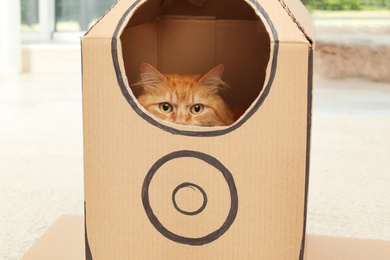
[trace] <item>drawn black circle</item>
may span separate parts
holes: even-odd
[[[230,227],[233,223],[236,217],[238,209],[238,195],[233,176],[225,166],[215,158],[209,155],[200,152],[183,150],[181,151],[177,151],[166,155],[155,162],[146,175],[143,183],[141,195],[145,212],[151,223],[162,235],[171,240],[178,243],[191,245],[194,246],[198,246],[210,243],[222,236]],[[192,238],[178,235],[165,228],[154,213],[149,200],[149,186],[154,176],[161,166],[174,159],[182,158],[185,157],[190,157],[199,159],[209,164],[221,172],[229,188],[231,203],[229,212],[223,224],[216,230],[202,237]]]
[[[279,46],[279,37],[276,28],[265,9],[263,7],[257,0],[247,0],[252,3],[252,8],[260,14],[259,17],[263,23],[268,25],[270,30],[270,34],[273,38],[273,53],[269,59],[272,60],[270,69],[268,82],[266,84],[262,93],[260,92],[258,99],[254,102],[254,106],[248,110],[248,113],[244,114],[243,117],[234,124],[226,128],[222,129],[203,131],[181,130],[174,127],[163,124],[149,116],[141,109],[140,109],[130,93],[126,83],[125,82],[125,70],[121,64],[122,56],[121,45],[118,45],[123,27],[124,27],[128,17],[140,4],[141,0],[136,0],[126,11],[122,16],[117,25],[113,34],[111,42],[111,49],[112,59],[118,83],[123,95],[129,104],[137,114],[149,123],[165,131],[175,134],[187,136],[201,137],[205,136],[207,137],[225,135],[235,130],[243,125],[261,106],[269,94],[275,78],[276,74],[278,60]]]
[[[206,208],[207,202],[207,195],[203,188],[193,183],[185,182],[176,187],[173,192],[172,195],[172,201],[176,210],[185,215],[193,216],[199,214]],[[187,188],[185,187],[194,187],[200,191],[203,197],[203,202],[201,206],[198,210],[194,211],[186,211],[181,209],[177,204],[176,200],[176,196],[177,192],[183,188]]]

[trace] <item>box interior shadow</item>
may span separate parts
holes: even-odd
[[[251,7],[244,1],[161,1],[148,1],[137,9],[124,29],[120,37],[126,74],[130,86],[139,80],[139,67],[142,62],[148,62],[164,73],[202,74],[218,64],[224,64],[225,68],[222,78],[229,86],[229,91],[224,93],[227,101],[232,107],[239,107],[245,110],[256,100],[263,89],[270,61],[271,43],[270,37],[264,24]],[[133,93],[137,96],[137,90],[133,88]]]

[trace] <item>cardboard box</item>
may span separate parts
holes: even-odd
[[[51,226],[37,242],[33,245],[22,259],[25,260],[55,260],[53,259],[62,260],[60,259],[69,260],[76,260],[85,259],[84,232],[83,216],[75,215],[63,215]]]
[[[87,259],[303,259],[309,170],[312,79],[312,58],[314,31],[310,16],[299,0],[278,1],[260,0],[120,0],[87,33],[82,40],[82,45],[86,231]],[[224,79],[232,89],[227,98],[230,103],[247,109],[245,114],[230,127],[202,127],[174,125],[152,116],[138,103],[131,85],[138,80],[140,62],[149,62],[163,72],[190,73],[201,73],[222,62],[225,66]]]
[[[81,260],[85,259],[84,242],[84,228],[82,216],[76,216],[64,215],[57,221],[49,229],[27,253],[22,260]],[[306,238],[305,260],[310,260],[365,260],[369,259],[382,260],[386,260],[390,259],[390,241],[359,239],[321,236],[308,234]]]

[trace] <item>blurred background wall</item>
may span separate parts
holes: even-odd
[[[12,1],[2,0],[0,4],[1,23],[0,28],[0,74],[19,73],[19,72],[56,71],[60,69],[51,62],[62,58],[63,67],[71,68],[67,61],[73,62],[79,59],[79,42],[84,32],[89,29],[110,6],[114,4],[116,0],[26,0]],[[313,15],[317,30],[315,65],[315,72],[320,75],[333,78],[352,77],[363,77],[386,82],[390,82],[390,47],[390,0],[301,0]]]

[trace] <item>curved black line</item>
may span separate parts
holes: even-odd
[[[185,182],[176,187],[173,192],[172,195],[172,201],[176,210],[185,215],[192,216],[199,214],[206,208],[208,200],[207,197],[207,195],[203,188],[193,183]],[[194,187],[199,190],[202,194],[203,198],[203,202],[200,208],[195,211],[187,211],[183,210],[178,206],[175,197],[176,199],[176,195],[179,190],[187,187]]]
[[[145,177],[141,192],[142,202],[147,216],[152,224],[162,235],[171,240],[178,243],[191,245],[194,246],[198,246],[210,243],[214,241],[224,234],[230,227],[233,223],[236,217],[238,209],[238,195],[233,176],[224,165],[212,156],[200,152],[183,150],[179,151],[173,152],[159,159],[150,169]],[[178,235],[165,228],[154,213],[149,201],[149,186],[155,173],[157,172],[160,167],[172,159],[182,158],[184,157],[190,157],[199,159],[209,164],[219,170],[225,178],[229,188],[231,200],[230,210],[226,219],[221,227],[205,236],[197,238],[190,238]]]
[[[275,77],[277,66],[277,61],[279,46],[278,34],[272,22],[264,8],[255,0],[249,0],[262,15],[269,26],[274,40],[274,51],[272,57],[272,61],[269,80],[258,100],[251,110],[241,119],[231,126],[220,130],[200,131],[196,131],[180,130],[163,124],[155,120],[141,110],[130,95],[123,78],[119,62],[120,57],[118,56],[117,43],[120,29],[122,28],[128,14],[139,4],[141,0],[136,0],[126,11],[121,18],[114,32],[111,43],[111,47],[113,63],[118,83],[124,96],[130,105],[137,114],[149,123],[167,132],[174,134],[197,137],[211,137],[223,135],[231,132],[242,126],[260,107],[269,93]]]
[[[85,245],[85,254],[86,260],[93,260],[93,258],[90,247],[88,237],[87,227],[87,223],[86,214],[87,216],[86,207],[86,203],[84,200],[84,227]]]
[[[307,98],[307,125],[306,146],[306,150],[305,181],[305,185],[304,212],[303,227],[299,260],[303,260],[305,251],[306,231],[307,216],[308,198],[310,167],[310,162],[311,140],[311,135],[312,113],[312,105],[313,83],[313,48],[310,48],[308,52],[308,78],[307,85],[308,83]]]

